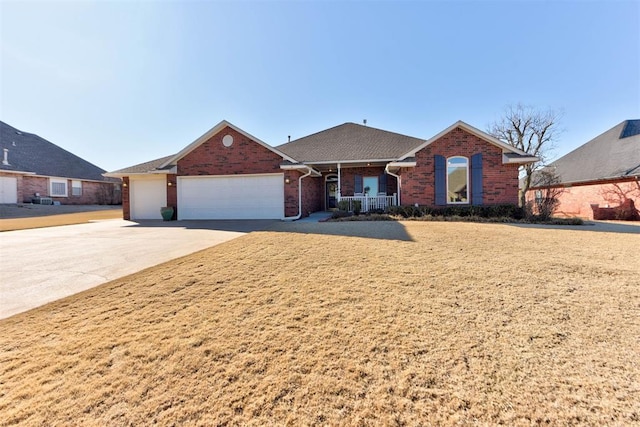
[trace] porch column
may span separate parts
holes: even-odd
[[[337,165],[338,180],[337,187],[337,201],[339,202],[341,199],[341,165],[339,162]]]

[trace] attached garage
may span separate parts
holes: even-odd
[[[257,175],[196,176],[185,176],[177,178],[178,193],[178,220],[199,219],[282,219],[284,215],[284,174],[261,174]]]
[[[17,178],[13,177],[8,177],[2,176],[0,179],[0,204],[17,204]]]
[[[161,207],[167,206],[167,187],[165,175],[154,175],[150,176],[131,177],[129,183],[131,218],[133,220],[156,219],[162,219],[160,211]]]

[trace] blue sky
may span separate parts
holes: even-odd
[[[427,139],[460,119],[482,130],[499,117],[507,104],[519,103],[563,110],[563,132],[555,155],[562,155],[626,119],[640,118],[640,1],[620,1],[446,1],[385,2],[381,1],[227,2],[201,1],[101,1],[41,2],[0,0],[0,119],[17,128],[37,134],[109,171],[176,153],[224,118],[273,146],[343,123],[368,121],[370,126]]]

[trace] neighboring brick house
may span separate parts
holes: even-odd
[[[107,178],[102,175],[106,171],[88,162],[52,143],[34,134],[21,131],[5,123],[0,121],[0,161],[0,203],[7,204],[39,202],[60,202],[60,204],[120,204],[121,200],[120,181],[112,178]]]
[[[364,211],[384,208],[397,204],[440,205],[473,205],[518,204],[518,167],[538,159],[512,147],[465,123],[460,121],[428,140],[420,139],[352,123],[346,123],[276,147],[272,147],[226,121],[222,121],[177,154],[108,173],[106,176],[121,178],[123,182],[123,215],[125,219],[161,219],[160,208],[166,206],[175,208],[175,219],[296,219],[313,212],[335,208],[339,201],[347,201],[352,208],[358,200]]]
[[[561,188],[558,197],[560,203],[555,215],[600,220],[620,219],[627,220],[640,220],[640,124],[640,120],[626,120],[550,164],[547,168],[558,178],[558,184],[552,187]],[[527,199],[532,201],[537,197],[543,197],[546,187],[533,184],[527,194]]]

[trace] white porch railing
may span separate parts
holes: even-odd
[[[371,210],[383,210],[390,206],[397,206],[397,196],[395,192],[393,195],[387,196],[358,196],[360,195],[352,196],[342,196],[338,199],[341,201],[349,201],[349,211],[354,211],[354,201],[361,201],[361,212],[367,212]]]

